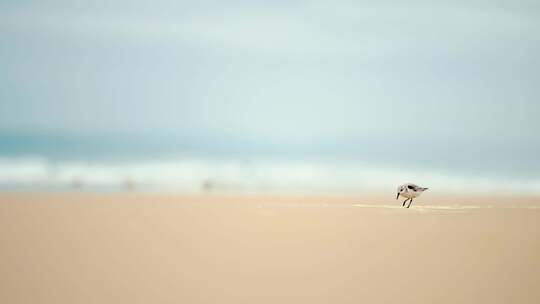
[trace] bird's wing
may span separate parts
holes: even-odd
[[[409,184],[408,183],[407,188],[414,191],[419,191],[423,188],[418,186],[418,185],[413,184]]]

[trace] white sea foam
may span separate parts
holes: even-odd
[[[490,205],[475,206],[469,205],[437,205],[433,206],[421,205],[415,205],[413,209],[417,210],[426,211],[449,210],[463,210],[486,209],[491,209],[494,207]],[[384,204],[386,205],[380,204],[353,204],[354,207],[369,208],[393,209],[403,209],[400,203],[393,205]]]
[[[412,212],[427,213],[436,213],[459,212],[464,212],[480,210],[495,209],[516,209],[539,210],[540,206],[520,205],[514,205],[510,204],[506,205],[496,205],[498,206],[490,205],[419,205],[417,204],[412,207],[408,209],[403,207],[399,204],[394,205],[382,204],[352,204],[351,207],[367,208],[371,209],[380,210],[393,209],[412,210]]]
[[[445,192],[503,192],[540,193],[540,180],[508,180],[469,176],[453,176],[426,171],[413,171],[370,166],[358,163],[340,164],[298,161],[265,161],[251,162],[186,158],[154,160],[115,161],[54,161],[39,157],[0,158],[0,187],[39,187],[46,188],[77,187],[90,189],[104,187],[116,189],[127,187],[134,189],[146,190],[188,192],[216,191],[253,192],[312,192],[316,193],[333,192],[353,192],[371,190],[394,191],[395,185],[407,181],[414,181]]]

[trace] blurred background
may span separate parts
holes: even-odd
[[[515,192],[540,193],[540,4],[536,1],[271,1],[3,1],[0,9],[0,190],[168,191],[194,193],[217,191],[251,193],[347,193],[371,190],[395,191],[396,184],[412,181],[440,192]]]

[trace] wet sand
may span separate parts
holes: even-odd
[[[389,194],[341,197],[261,196],[232,196],[228,195],[182,196],[147,194],[94,194],[88,193],[54,194],[0,193],[0,303],[312,303],[540,303],[540,199],[536,197],[435,197],[427,194],[415,201],[410,209],[405,209]]]

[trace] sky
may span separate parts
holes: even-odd
[[[89,145],[105,154],[110,150],[137,146],[142,153],[194,153],[239,158],[276,157],[351,160],[409,168],[421,167],[443,172],[461,171],[485,176],[510,176],[522,179],[540,180],[540,4],[536,1],[172,1],[4,1],[0,5],[0,155],[46,154],[50,153],[79,154]]]

